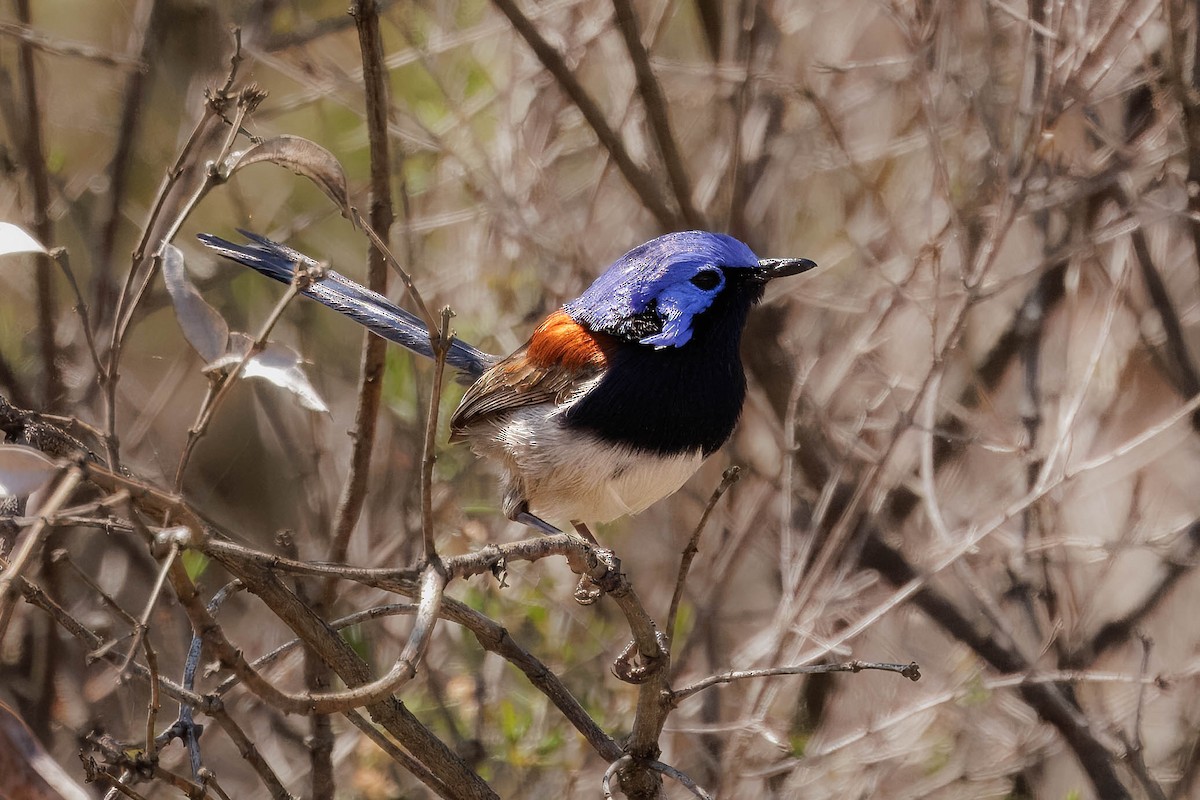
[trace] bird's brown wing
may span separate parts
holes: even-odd
[[[606,349],[612,344],[606,335],[592,333],[574,321],[564,311],[560,310],[550,315],[537,329],[525,345],[484,373],[467,391],[450,421],[451,442],[466,439],[469,429],[485,419],[522,407],[546,403],[561,403],[579,386],[599,374],[607,365]]]

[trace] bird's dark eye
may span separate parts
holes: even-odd
[[[690,279],[691,284],[704,291],[708,291],[717,287],[721,282],[721,276],[719,272],[715,270],[705,270],[698,273]]]

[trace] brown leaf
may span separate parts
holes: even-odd
[[[346,218],[350,220],[350,210],[345,172],[337,158],[325,148],[305,138],[291,135],[282,135],[261,142],[231,157],[227,172],[229,176],[245,166],[266,161],[282,166],[314,182],[339,207]]]

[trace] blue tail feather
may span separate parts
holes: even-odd
[[[352,319],[383,338],[399,344],[413,352],[429,358],[433,357],[428,330],[422,320],[376,293],[332,270],[326,270],[326,277],[303,290],[303,294]],[[319,262],[291,248],[254,233],[239,230],[252,243],[239,245],[210,234],[198,234],[199,240],[220,255],[285,284],[291,284],[297,262],[317,266]],[[471,378],[476,378],[499,359],[454,338],[447,353],[447,364]]]

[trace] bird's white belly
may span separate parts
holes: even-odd
[[[524,500],[530,513],[561,527],[572,521],[603,523],[624,515],[637,513],[680,488],[704,460],[701,451],[667,457],[604,442],[589,434],[565,428],[561,423],[562,406],[546,405],[519,408],[504,420],[483,426],[469,435],[474,449],[481,455],[499,461],[504,467],[505,512],[509,515]]]

